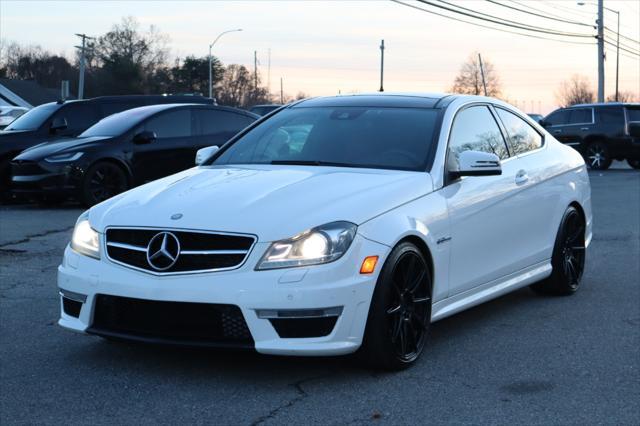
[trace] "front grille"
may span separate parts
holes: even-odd
[[[87,331],[94,334],[163,343],[194,345],[241,347],[254,347],[254,342],[239,307],[234,305],[201,303],[156,301],[105,295],[96,295],[93,323]]]
[[[10,162],[12,176],[25,176],[34,175],[45,174],[48,172],[41,168],[37,162],[28,160],[14,160]]]
[[[118,263],[138,269],[158,274],[187,273],[233,269],[241,265],[248,255],[255,241],[254,236],[186,231],[151,229],[111,228],[106,231],[106,249],[109,259]],[[163,235],[167,233],[168,241],[165,247],[166,251],[161,253],[155,259],[149,259],[162,248]],[[154,239],[155,243],[150,244]]]

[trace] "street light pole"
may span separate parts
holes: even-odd
[[[616,61],[616,87],[615,102],[619,101],[619,60],[620,46],[619,42],[620,38],[620,12],[616,10],[603,6],[603,0],[598,0],[598,3],[589,2],[588,4],[597,5],[598,9],[598,54],[599,58],[598,67],[599,74],[598,87],[598,102],[604,102],[604,28],[603,15],[605,10],[616,13],[617,17],[617,24]],[[576,3],[580,6],[586,5],[588,2],[580,1]]]
[[[603,4],[603,0],[598,0],[598,22],[597,20],[598,35],[597,39],[598,45],[598,102],[604,102],[604,86],[605,82],[604,71],[604,21]]]
[[[79,49],[81,53],[80,57],[79,72],[78,91],[78,95],[77,99],[83,100],[84,96],[84,85],[85,63],[86,39],[95,39],[92,37],[90,37],[85,34],[74,34],[81,38],[82,42],[81,46],[74,46]]]
[[[384,38],[381,42],[380,48],[381,54],[380,77],[380,87],[379,91],[382,92],[384,91],[383,85],[384,71],[384,49],[385,51]]]
[[[212,80],[213,75],[212,70],[212,48],[222,35],[232,32],[238,32],[243,30],[241,29],[234,29],[232,30],[228,30],[223,32],[218,35],[215,39],[209,46],[209,98],[212,98],[213,91]]]

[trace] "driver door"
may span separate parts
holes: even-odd
[[[458,112],[451,129],[448,150],[448,160],[452,168],[458,153],[467,150],[483,151],[496,154],[501,160],[502,174],[497,176],[466,176],[450,182],[443,190],[449,213],[451,232],[451,252],[449,272],[449,296],[463,293],[513,272],[521,252],[523,227],[527,226],[520,219],[527,204],[522,195],[523,186],[519,181],[521,169],[518,157],[511,157],[503,134],[490,108],[486,105],[472,105]]]

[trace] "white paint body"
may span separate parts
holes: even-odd
[[[356,351],[362,341],[370,304],[380,269],[395,244],[409,236],[423,240],[433,259],[433,299],[432,322],[547,277],[551,272],[552,250],[563,213],[571,203],[578,203],[586,216],[586,244],[591,240],[592,222],[589,181],[584,161],[576,151],[559,143],[531,119],[519,113],[546,137],[542,148],[503,161],[501,176],[464,177],[445,186],[446,151],[449,133],[456,111],[471,103],[491,103],[515,112],[514,108],[495,99],[463,96],[455,99],[446,109],[433,164],[430,173],[333,167],[256,165],[239,167],[206,166],[193,168],[124,193],[90,209],[90,225],[101,234],[102,258],[98,260],[78,254],[68,247],[58,273],[59,288],[88,296],[78,319],[62,313],[58,324],[81,333],[91,325],[95,295],[104,294],[152,300],[235,304],[241,309],[255,343],[256,350],[263,353],[297,355],[338,355]],[[181,275],[159,276],[115,264],[104,256],[104,231],[109,226],[150,227],[253,234],[259,238],[242,267],[228,271]],[[290,237],[318,225],[341,220],[358,224],[357,236],[346,254],[335,262],[316,266],[260,271],[254,269],[271,242]],[[267,319],[259,319],[255,310],[324,308],[331,306],[344,306],[333,332],[321,338],[280,338]],[[380,256],[374,274],[362,276],[358,271],[365,256]],[[178,222],[169,218],[177,212],[184,214]]]

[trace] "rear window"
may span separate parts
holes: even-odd
[[[607,108],[601,108],[597,109],[597,114],[599,123],[610,125],[614,125],[619,127],[623,127],[625,122],[624,115],[624,111],[622,107],[609,107]]]
[[[640,107],[636,108],[629,108],[628,106],[627,111],[627,120],[630,122],[640,122]]]
[[[569,120],[569,124],[579,124],[592,123],[593,121],[592,108],[578,108],[570,110]]]

